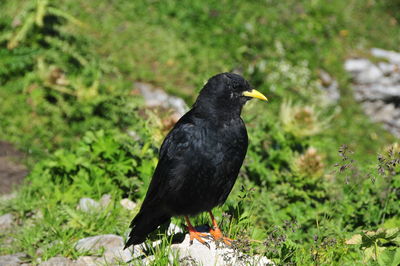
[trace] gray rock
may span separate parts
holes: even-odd
[[[381,70],[376,66],[372,64],[371,65],[356,75],[354,77],[357,83],[360,84],[368,84],[378,82],[383,76],[383,74]]]
[[[131,211],[135,209],[137,205],[137,204],[130,200],[131,199],[125,198],[121,200],[120,203],[122,206],[124,208]]]
[[[346,71],[356,74],[366,70],[367,69],[372,66],[372,64],[369,60],[360,58],[362,59],[354,58],[356,59],[349,59],[345,61],[345,65],[344,66]]]
[[[52,257],[54,258],[50,258],[50,259],[39,264],[39,266],[74,266],[74,262],[71,260],[67,258],[63,257]]]
[[[100,205],[103,207],[107,207],[111,202],[111,195],[107,194],[105,194],[101,197],[100,201]]]
[[[45,250],[41,247],[40,247],[36,250],[35,254],[39,257],[43,255],[44,251]]]
[[[387,59],[389,62],[397,64],[400,64],[400,53],[399,53],[392,51],[388,51],[383,49],[377,48],[372,48],[371,50],[371,54],[376,57],[383,58]]]
[[[8,213],[9,214],[5,214],[1,216],[0,217],[0,230],[3,230],[11,228],[13,226],[13,222],[14,218],[12,214]]]
[[[133,259],[133,249],[124,249],[124,243],[122,237],[115,235],[110,234],[106,235],[102,235],[91,237],[85,238],[78,241],[75,245],[75,250],[82,252],[86,251],[94,253],[104,249],[104,253],[102,258],[98,258],[95,262],[97,261],[106,264],[111,264],[119,262],[127,262]]]
[[[116,235],[110,234],[106,234],[108,235],[101,235],[80,239],[75,245],[75,249],[82,252],[87,251],[94,252],[99,251],[102,247],[106,250],[110,250],[118,247],[122,247],[124,246],[124,242],[122,237]]]
[[[136,131],[130,130],[128,130],[127,133],[133,140],[138,141],[141,139],[139,135]]]
[[[125,262],[128,262],[133,259],[133,256],[130,250],[129,249],[125,249],[122,247],[116,247],[118,248],[114,248],[106,250],[103,256],[103,259],[105,263]]]
[[[386,77],[382,77],[379,81],[379,84],[385,87],[387,87],[395,85],[396,83],[392,76],[384,76]]]
[[[361,103],[365,113],[374,121],[383,123],[384,127],[396,136],[400,137],[400,53],[373,48],[371,54],[377,57],[386,59],[389,62],[379,62],[375,64],[367,59],[350,59],[345,62],[344,67],[353,77],[354,84],[353,88],[355,99]]]
[[[377,65],[384,75],[391,75],[392,73],[396,71],[397,67],[395,64],[393,64],[385,62],[378,62],[378,64]]]
[[[181,261],[190,261],[196,265],[203,265],[207,266],[218,265],[236,265],[240,266],[251,265],[275,265],[272,261],[264,257],[258,256],[252,256],[246,255],[239,251],[227,246],[219,247],[216,246],[215,241],[211,240],[206,241],[210,247],[209,248],[195,240],[191,246],[190,241],[189,235],[186,235],[185,239],[182,243],[178,244],[171,245],[171,250],[176,253],[170,257],[170,261],[177,257]]]
[[[172,244],[170,248],[169,259],[171,265],[175,264],[179,261],[179,265],[206,265],[204,266],[213,265],[236,265],[240,266],[251,265],[274,265],[273,262],[265,257],[259,256],[250,256],[232,248],[220,243],[216,244],[213,240],[206,240],[209,246],[209,248],[195,240],[191,245],[189,234],[186,234],[183,242],[178,244]],[[134,263],[139,263],[142,265],[150,265],[154,259],[154,256],[145,257],[144,259],[138,257],[144,255],[146,247],[143,244],[134,246],[134,248],[130,250],[133,255],[132,264],[137,265]],[[181,233],[183,230],[176,225],[171,223],[168,229],[168,234],[174,234]],[[197,226],[196,230],[203,232],[208,231],[208,227]],[[161,241],[153,241],[153,247],[160,245]]]
[[[220,243],[216,244],[214,240],[206,240],[209,246],[209,248],[195,240],[190,245],[190,236],[186,234],[183,242],[178,244],[172,244],[170,247],[169,260],[171,265],[177,262],[181,265],[236,265],[240,266],[249,265],[275,265],[272,261],[262,256],[250,256],[232,248]],[[101,262],[107,264],[117,264],[120,262],[128,262],[134,265],[151,265],[154,260],[154,256],[150,256],[146,255],[147,247],[143,244],[132,246],[125,250],[122,249],[122,244],[118,240],[115,246],[106,245],[104,255]],[[99,243],[93,238],[88,238],[91,244],[85,244],[83,249],[81,243],[88,241],[79,240],[75,249],[91,251],[97,250],[100,246],[92,243]],[[182,233],[182,229],[171,222],[167,231],[169,235],[172,234]],[[206,232],[209,227],[195,227],[199,232]],[[160,239],[152,243],[153,249],[162,243]]]
[[[365,112],[365,113],[371,117],[373,121],[377,122],[381,122],[390,123],[394,118],[399,116],[400,114],[400,110],[396,109],[395,105],[393,104],[386,104],[385,102],[381,101],[377,101],[373,102],[364,102],[362,105]]]
[[[90,198],[81,198],[79,202],[78,209],[79,209],[85,212],[92,212],[100,209],[100,204],[96,201]]]
[[[323,70],[319,70],[319,77],[323,86],[326,87],[330,86],[332,84],[333,80],[333,79],[329,73]]]
[[[397,71],[396,69],[396,72],[393,72],[390,78],[391,78],[392,82],[395,84],[400,84],[400,67]]]
[[[97,266],[101,263],[100,262],[98,257],[86,256],[81,256],[83,257],[79,257],[75,262],[74,260],[74,266]]]
[[[171,108],[180,116],[184,115],[189,109],[185,102],[180,98],[168,95],[167,93],[160,88],[156,88],[152,85],[147,83],[139,82],[135,82],[134,85],[135,88],[139,89],[144,98],[146,106],[151,107],[155,107],[160,106],[164,108]]]
[[[367,86],[357,85],[354,87],[356,99],[360,101],[366,101],[387,100],[391,100],[389,99],[400,97],[400,84],[398,85],[387,86],[380,84],[372,84],[374,85]]]
[[[14,191],[13,193],[5,194],[0,196],[0,201],[8,201],[16,198],[17,196],[17,195]]]
[[[25,253],[16,253],[16,254],[0,256],[0,266],[18,266],[22,264],[23,262],[23,258],[27,256]]]
[[[340,98],[340,94],[339,89],[338,82],[330,76],[330,74],[323,70],[319,70],[319,77],[321,82],[320,87],[321,91],[323,91],[323,101],[327,102],[329,104],[333,104],[337,103]]]
[[[167,231],[167,235],[169,236],[180,233],[183,233],[183,230],[178,226],[173,223],[170,223],[168,228]]]

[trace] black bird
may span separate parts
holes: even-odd
[[[215,207],[224,203],[233,187],[246,154],[248,145],[248,138],[245,125],[240,116],[244,104],[253,97],[264,100],[268,100],[263,94],[251,88],[248,82],[239,75],[231,73],[221,73],[209,79],[201,91],[194,105],[175,125],[166,137],[160,149],[159,160],[145,198],[139,212],[129,225],[132,229],[125,247],[141,243],[145,241],[147,235],[153,231],[160,225],[166,222],[173,216],[184,216],[187,223],[191,241],[195,239],[204,244],[203,233],[197,232],[191,224],[188,217],[206,211],[211,215],[213,227],[210,231],[215,240],[221,240],[230,245],[230,239],[223,237],[211,211]]]

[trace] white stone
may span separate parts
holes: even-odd
[[[209,248],[195,240],[190,245],[190,238],[188,234],[186,234],[183,242],[178,244],[173,244],[170,246],[169,257],[170,264],[172,265],[177,262],[183,265],[233,265],[243,266],[248,265],[275,265],[272,261],[262,256],[249,256],[222,243],[216,244],[214,240],[212,240],[210,235],[208,240],[206,240],[210,248]],[[128,255],[124,258],[122,253],[118,256],[125,259],[131,258],[131,264],[139,263],[141,265],[150,265],[154,259],[154,256],[150,256],[143,258],[140,257],[145,256],[146,245],[142,244],[129,247],[129,251],[132,257]],[[167,231],[169,235],[172,234],[181,233],[183,230],[171,222]],[[195,229],[201,232],[209,231],[207,226],[207,228],[199,226]],[[160,239],[152,243],[153,248],[154,248],[161,244]]]
[[[103,207],[107,207],[111,202],[111,195],[107,194],[105,194],[101,197],[100,201],[100,205]]]
[[[363,71],[356,75],[355,74],[355,79],[358,84],[368,84],[378,82],[383,76],[383,74],[381,70],[376,66],[372,64],[367,68],[363,70]]]
[[[161,106],[165,108],[172,108],[180,116],[184,115],[189,109],[185,102],[180,98],[168,95],[166,92],[159,88],[156,88],[152,85],[147,83],[139,82],[135,82],[133,86],[139,89],[144,98],[146,106],[151,107]]]
[[[17,197],[17,195],[14,191],[13,193],[1,195],[0,197],[0,201],[6,201],[11,200]]]
[[[323,70],[319,70],[318,72],[319,76],[320,79],[323,85],[323,86],[327,87],[332,84],[333,80],[329,73]]]
[[[175,244],[171,245],[171,250],[176,253],[172,257],[171,255],[170,260],[178,258],[180,260],[188,260],[195,261],[195,263],[206,266],[221,265],[236,265],[240,266],[251,265],[258,265],[262,266],[267,265],[275,265],[272,261],[264,257],[258,256],[253,256],[246,255],[239,251],[227,246],[223,245],[223,247],[217,247],[215,241],[211,240],[207,240],[209,248],[203,244],[195,240],[190,245],[190,239],[189,235],[186,235],[185,240],[179,244]]]
[[[395,85],[399,85],[400,83],[400,66],[398,70],[398,71],[391,73],[393,74],[389,77],[393,80],[392,81]]]
[[[79,209],[85,212],[92,212],[100,209],[100,204],[96,201],[90,198],[81,198],[79,202],[78,209]]]
[[[352,76],[355,83],[353,88],[355,99],[361,102],[365,113],[375,122],[382,122],[385,128],[398,137],[400,137],[400,110],[399,106],[400,102],[400,53],[385,50],[377,48],[372,48],[371,53],[373,56],[385,59],[390,62],[379,62],[375,65],[370,61],[366,59],[350,59],[345,62],[345,68]]]
[[[130,130],[128,130],[127,133],[133,140],[138,141],[141,139],[139,135],[136,131]]]
[[[74,260],[74,266],[98,266],[99,264],[99,259],[97,257],[87,256],[81,256],[83,257],[79,257],[75,262]]]
[[[94,253],[104,249],[104,253],[101,258],[97,258],[94,262],[101,262],[101,264],[115,264],[119,262],[123,262],[125,263],[131,260],[135,257],[142,255],[141,251],[131,247],[128,249],[124,249],[124,243],[122,237],[110,234],[106,235],[102,235],[91,237],[85,238],[78,241],[75,246],[75,249],[81,252],[90,252]],[[86,260],[90,260],[88,257]]]
[[[372,48],[371,50],[371,54],[376,57],[384,58],[388,60],[389,62],[397,64],[400,64],[400,53],[394,52],[395,51],[390,51],[378,48]]]
[[[118,247],[114,248],[106,250],[103,256],[104,261],[107,263],[123,262],[127,262],[133,259],[134,258],[133,255],[129,249],[125,249],[122,247]]]
[[[338,82],[334,79],[331,77],[329,73],[323,70],[321,70],[317,73],[319,73],[320,83],[319,87],[322,92],[321,97],[321,101],[326,103],[327,104],[336,104],[340,98],[340,94]]]
[[[393,64],[385,62],[378,62],[377,65],[381,71],[382,71],[384,75],[390,75],[394,72],[396,71],[397,67],[395,64]]]
[[[180,233],[183,233],[183,230],[178,226],[173,223],[170,223],[168,228],[167,231],[167,235],[169,236]]]
[[[391,86],[395,85],[395,81],[394,81],[393,77],[385,77],[387,76],[383,77],[379,80],[379,84],[383,85],[384,86]]]
[[[24,253],[16,253],[16,254],[0,256],[0,266],[18,266],[23,263],[22,262],[21,258],[28,256]]]
[[[375,111],[372,117],[372,119],[376,122],[383,122],[390,123],[393,118],[393,114],[395,113],[395,106],[392,104],[383,104],[380,109],[375,109]]]
[[[12,214],[8,213],[9,214],[5,214],[1,216],[0,217],[0,230],[3,230],[8,229],[12,227],[14,218]]]
[[[120,203],[122,206],[124,208],[131,211],[135,209],[137,205],[137,204],[130,200],[131,199],[125,198],[121,200]]]
[[[370,101],[383,100],[390,100],[391,98],[395,98],[400,97],[400,85],[393,86],[387,86],[380,84],[375,84],[370,86],[356,85],[354,88],[356,95],[356,99],[360,101],[364,101],[366,100]]]
[[[347,59],[344,66],[346,71],[350,72],[357,73],[361,72],[367,69],[372,66],[372,64],[369,60],[365,59],[360,59],[355,58],[355,59]]]
[[[115,235],[111,234],[107,234],[105,235],[101,235],[80,239],[75,245],[75,249],[78,251],[84,252],[86,251],[95,252],[102,248],[106,250],[110,250],[118,247],[122,247],[124,246],[124,242],[122,237]]]
[[[39,266],[74,266],[74,262],[71,260],[67,258],[63,257],[52,257],[54,258],[50,258],[50,259],[39,264]]]

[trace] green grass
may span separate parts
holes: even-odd
[[[343,69],[343,61],[350,56],[368,56],[368,48],[375,47],[397,50],[400,39],[400,31],[394,5],[386,1],[298,1],[169,1],[31,1],[1,1],[0,41],[0,139],[10,141],[29,154],[28,161],[31,171],[16,199],[0,203],[0,214],[11,212],[17,217],[18,224],[12,233],[0,233],[0,243],[10,235],[16,239],[11,245],[0,245],[0,255],[22,251],[42,260],[58,255],[76,258],[80,255],[73,248],[74,243],[81,238],[98,234],[111,233],[125,236],[130,219],[135,215],[121,208],[118,201],[126,196],[141,203],[157,160],[157,150],[166,131],[161,121],[168,115],[146,110],[139,96],[133,94],[132,81],[143,81],[159,86],[192,104],[200,88],[209,77],[223,71],[238,70],[259,90],[268,96],[270,103],[251,102],[245,107],[243,116],[249,131],[250,147],[237,184],[225,205],[214,210],[223,230],[238,240],[238,248],[249,253],[263,254],[281,264],[312,264],[351,265],[365,263],[382,264],[400,245],[387,239],[378,243],[382,254],[376,261],[356,245],[347,245],[344,241],[362,230],[399,227],[399,210],[398,206],[399,170],[377,160],[378,153],[385,155],[388,162],[397,159],[384,148],[397,140],[378,125],[369,121],[353,98],[349,77]],[[327,71],[339,82],[342,97],[336,105],[323,105],[320,100],[318,72],[321,68]],[[112,195],[112,205],[90,217],[75,208],[81,197],[91,197],[97,200],[105,193]],[[168,257],[167,247],[157,250],[155,264],[165,262]],[[201,215],[193,220],[195,224],[209,223],[207,216]],[[131,140],[127,131],[135,131],[140,140]],[[346,153],[339,156],[338,149],[347,143]],[[12,50],[5,48],[16,41],[18,45]],[[282,117],[285,110],[290,122]],[[317,130],[305,132],[304,127]],[[385,170],[378,174],[379,165]],[[173,222],[182,223],[177,217]]]

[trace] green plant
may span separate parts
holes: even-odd
[[[400,262],[400,228],[386,229],[380,228],[374,231],[364,231],[360,234],[356,234],[346,241],[346,244],[351,245],[359,245],[364,255],[364,263],[375,261],[380,265],[398,265]]]

